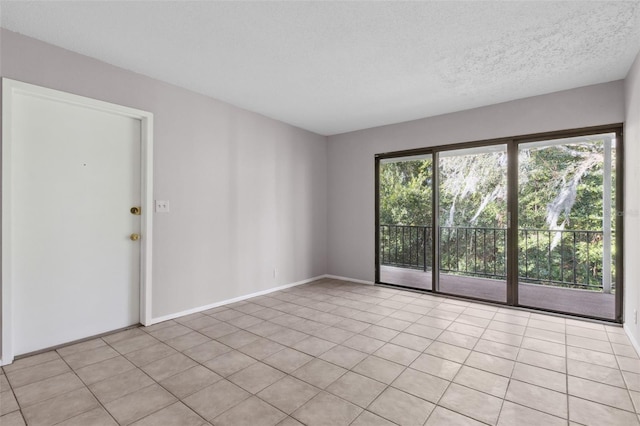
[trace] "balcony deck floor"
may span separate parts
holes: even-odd
[[[562,312],[606,319],[615,319],[615,295],[594,291],[564,288],[524,283],[519,284],[519,305],[539,308]],[[444,293],[477,298],[491,301],[506,302],[506,282],[498,280],[445,274],[443,272],[440,276],[440,291]],[[382,266],[380,272],[380,281],[384,283],[431,290],[431,273],[413,269],[387,266]]]

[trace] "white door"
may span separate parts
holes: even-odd
[[[15,92],[11,104],[11,266],[13,354],[20,355],[139,323],[140,319],[140,265],[141,241],[132,241],[131,234],[141,234],[141,216],[132,214],[130,208],[141,206],[141,120],[50,97],[35,96],[30,93]]]

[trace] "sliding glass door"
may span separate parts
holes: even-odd
[[[425,155],[395,158],[381,160],[379,164],[379,273],[381,282],[407,287],[432,290],[432,155]]]
[[[616,247],[616,134],[606,133],[576,137],[539,141],[519,144],[518,195],[518,292],[520,305],[607,319],[615,319]]]
[[[525,136],[502,141],[444,146],[378,156],[376,163],[377,184],[376,282],[507,304],[608,320],[621,321],[622,216],[616,213],[622,211],[622,144],[620,127],[612,127],[557,133],[547,138]]]
[[[501,302],[506,302],[507,254],[507,146],[503,144],[440,152],[438,165],[439,181],[439,243],[438,247],[439,259],[439,291],[444,293]]]

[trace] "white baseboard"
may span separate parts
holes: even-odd
[[[313,281],[327,277],[325,274],[318,276],[292,283],[269,289],[237,297],[190,309],[166,315],[160,317],[152,318],[148,326],[158,323],[173,319],[225,305],[245,300],[251,298],[263,295],[301,285],[309,283]]]
[[[625,333],[629,339],[633,346],[636,352],[636,353],[640,355],[640,345],[636,339],[633,335],[630,329],[627,325],[626,322],[623,326]]]
[[[373,285],[374,283],[375,282],[365,280],[355,279],[347,277],[346,277],[327,274],[323,276],[330,279],[334,279],[353,282],[362,284]]]

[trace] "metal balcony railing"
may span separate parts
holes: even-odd
[[[603,231],[572,230],[519,229],[518,248],[518,268],[519,282],[533,283],[565,287],[599,290],[603,289]],[[506,279],[507,272],[506,228],[456,227],[440,227],[440,271],[444,273],[498,279]],[[388,225],[380,225],[380,263],[384,265],[432,271],[432,226]]]

